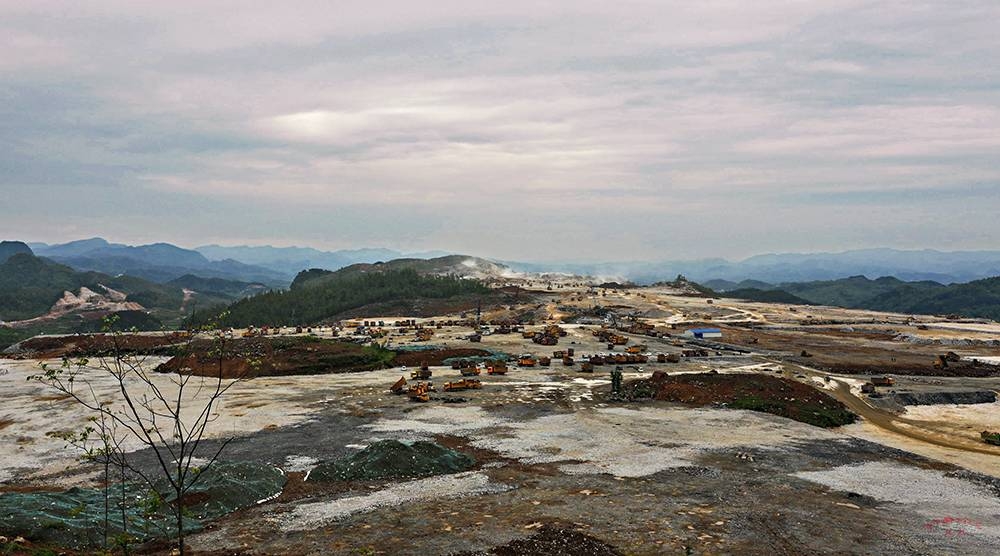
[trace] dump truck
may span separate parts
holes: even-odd
[[[405,377],[401,376],[390,388],[390,392],[397,395],[405,393],[405,387],[407,383]]]
[[[894,379],[890,377],[881,376],[879,377],[872,377],[870,381],[873,385],[877,386],[890,387],[894,385]]]
[[[432,375],[432,371],[423,364],[420,369],[411,372],[411,378],[425,380],[430,379]]]
[[[481,370],[476,366],[470,366],[461,369],[460,372],[462,376],[468,377],[473,376],[477,376],[481,374]]]
[[[537,363],[534,357],[530,355],[521,355],[518,361],[518,365],[524,367],[534,367]]]
[[[508,369],[505,362],[496,362],[491,364],[487,368],[487,373],[490,375],[505,375]]]
[[[660,363],[665,363],[667,359],[667,358],[666,354],[661,353],[657,353],[657,362]]]
[[[637,345],[630,346],[626,348],[626,352],[632,354],[639,354],[646,350],[646,345],[637,344]]]
[[[574,360],[571,356],[566,356],[562,358],[562,362],[564,366],[573,366],[574,364]]]
[[[538,362],[540,366],[545,367],[549,367],[551,364],[551,359],[550,357],[542,356],[543,357],[539,357]]]
[[[582,363],[580,369],[581,372],[585,372],[592,373],[594,372],[594,366],[591,362],[587,361]]]
[[[464,379],[446,383],[443,388],[445,392],[466,390],[469,389],[481,389],[482,385],[481,381],[473,379]]]

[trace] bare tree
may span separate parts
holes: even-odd
[[[93,461],[104,463],[106,475],[113,464],[119,469],[122,481],[122,505],[125,501],[124,487],[126,470],[146,484],[154,495],[161,495],[165,485],[172,502],[170,508],[176,530],[177,547],[181,554],[185,554],[184,537],[185,498],[202,475],[201,471],[213,464],[233,438],[226,438],[213,448],[206,447],[206,434],[211,424],[218,419],[218,409],[225,394],[244,376],[226,376],[226,361],[238,357],[228,336],[211,328],[190,336],[178,350],[178,354],[186,356],[184,360],[199,363],[198,369],[182,368],[170,373],[158,373],[149,365],[148,356],[136,349],[138,332],[111,332],[104,335],[108,342],[107,349],[94,359],[64,359],[60,366],[42,365],[42,374],[30,378],[48,385],[95,414],[83,437],[66,439],[86,449],[90,434],[97,433],[98,448],[91,452]],[[149,449],[156,461],[153,472],[136,465],[129,456],[130,448]],[[123,528],[128,527],[124,506],[121,512]],[[208,463],[202,466],[197,465],[196,455]]]

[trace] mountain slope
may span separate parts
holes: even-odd
[[[331,280],[337,280],[350,276],[406,270],[411,270],[423,276],[452,276],[462,278],[485,280],[499,278],[512,272],[508,267],[488,260],[462,255],[449,255],[442,257],[426,259],[405,258],[371,264],[361,263],[348,266],[334,272],[320,269],[312,269],[300,273],[292,283],[291,289],[322,284]]]
[[[207,245],[195,249],[211,260],[219,260],[230,259],[284,273],[295,274],[303,270],[314,268],[333,270],[360,263],[372,263],[403,258],[428,259],[448,255],[443,252],[432,252],[405,254],[391,249],[369,248],[329,251],[299,247],[248,246],[227,247],[216,245]]]
[[[904,282],[895,278],[885,277],[872,280],[860,275],[838,280],[791,283],[784,283],[767,290],[753,289],[738,289],[727,291],[724,296],[750,300],[786,303],[806,303],[909,314],[958,315],[966,317],[1000,319],[1000,276],[959,284],[944,285],[933,281]]]
[[[297,286],[287,291],[273,291],[238,301],[225,308],[225,312],[218,323],[225,326],[276,325],[311,325],[327,320],[335,320],[344,312],[377,303],[397,303],[412,308],[413,304],[428,300],[446,300],[458,297],[487,295],[490,290],[477,281],[448,276],[433,276],[421,274],[412,268],[363,272],[351,271],[314,274],[311,280],[296,280]],[[221,308],[198,312],[188,320],[188,325],[198,326],[217,319]]]
[[[11,257],[18,254],[33,254],[33,252],[28,245],[22,242],[14,241],[2,241],[0,244],[0,263],[6,262]]]
[[[128,302],[130,310],[145,308],[154,309],[177,309],[182,302],[183,294],[179,288],[174,288],[127,276],[114,277],[94,272],[79,272],[69,267],[21,252],[0,265],[0,320],[9,321],[33,319],[48,314],[53,308],[78,306],[81,311],[89,310],[88,303],[102,301],[94,298],[106,298],[111,304]]]

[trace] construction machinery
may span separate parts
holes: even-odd
[[[475,365],[471,365],[461,368],[460,371],[461,375],[465,377],[476,376],[480,375],[481,371],[479,367]]]
[[[421,364],[420,368],[411,372],[411,379],[417,379],[426,380],[431,378],[432,372],[426,364]]]
[[[429,393],[435,391],[432,384],[425,382],[420,382],[408,388],[407,393],[411,401],[422,402],[428,402],[430,399]]]
[[[538,358],[538,364],[543,367],[549,367],[551,364],[551,358],[546,356],[543,356]]]
[[[467,390],[470,389],[481,389],[482,385],[481,381],[473,379],[462,379],[460,380],[446,383],[442,389],[446,392]]]
[[[582,363],[580,369],[581,372],[585,372],[592,373],[594,372],[594,364],[588,361]]]
[[[390,388],[391,393],[399,395],[405,393],[405,387],[407,383],[405,377],[401,376]]]
[[[526,354],[520,356],[518,360],[518,366],[525,367],[534,367],[537,362],[535,358],[530,355]]]
[[[562,362],[564,366],[573,366],[574,364],[574,360],[571,356],[566,356],[562,358]]]
[[[508,369],[505,362],[500,361],[490,364],[487,368],[487,373],[490,375],[505,375]]]

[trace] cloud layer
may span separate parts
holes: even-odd
[[[995,249],[1000,192],[1000,41],[997,2],[725,1],[687,2],[288,2],[259,7],[243,2],[0,2],[0,182],[7,204],[0,235],[49,241],[99,234],[127,241],[166,240],[188,245],[212,242],[439,248],[517,259],[639,259],[877,246]]]

